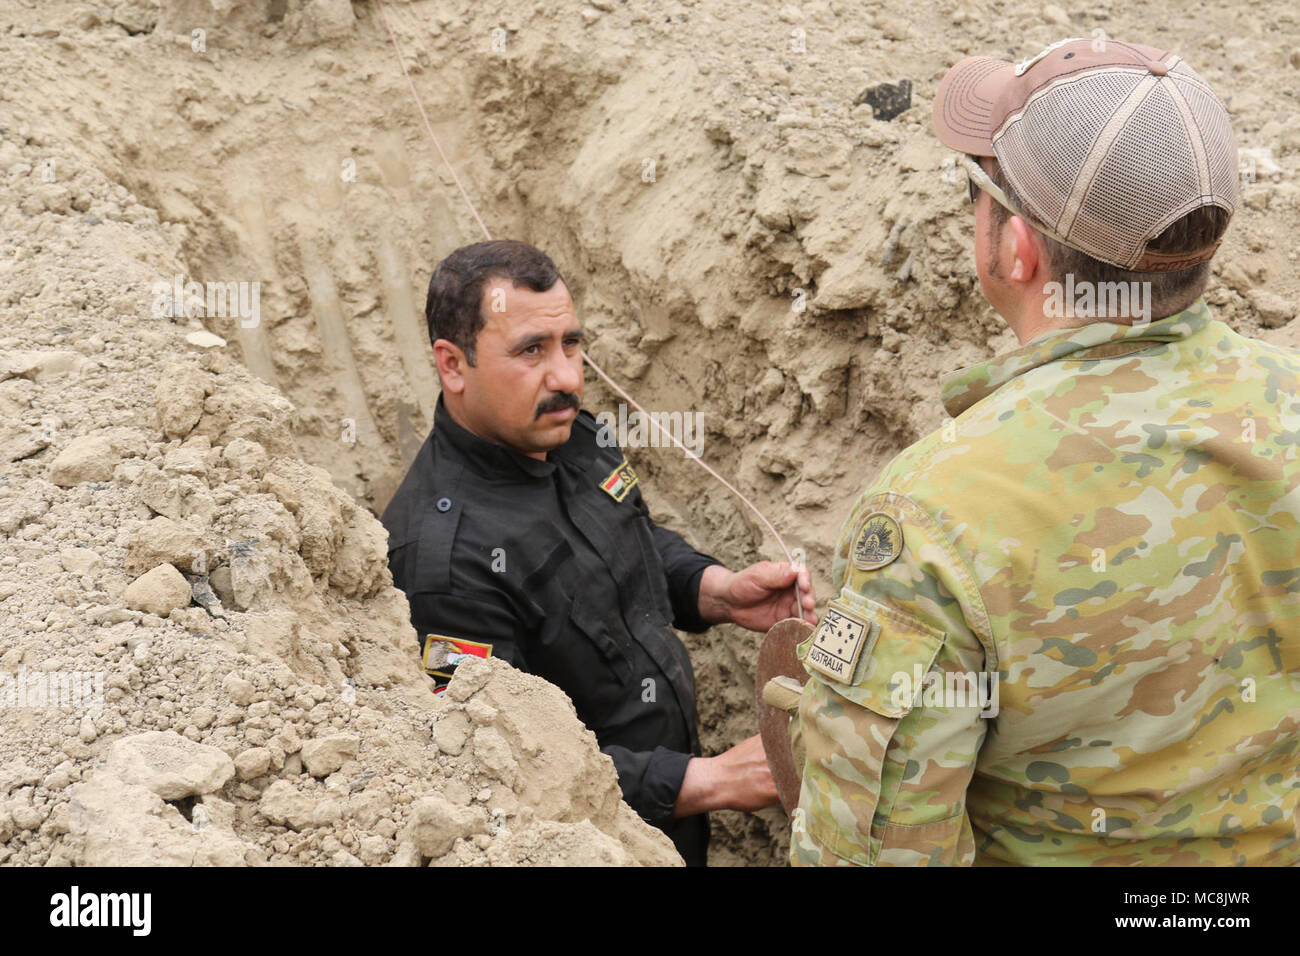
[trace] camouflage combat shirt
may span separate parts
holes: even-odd
[[[842,531],[832,571],[837,598],[799,654],[810,674],[793,727],[797,751],[806,756],[800,802],[792,821],[793,864],[1293,865],[1300,861],[1300,490],[1300,353],[1240,336],[1198,303],[1181,313],[1138,326],[1105,323],[1046,332],[1023,346],[944,378],[942,400],[952,419],[894,459],[860,498]]]

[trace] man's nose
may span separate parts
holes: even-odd
[[[549,367],[546,385],[552,392],[572,393],[578,393],[583,381],[581,355],[576,358],[559,353]]]

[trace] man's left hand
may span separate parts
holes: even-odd
[[[781,620],[797,616],[816,624],[815,603],[810,574],[805,566],[781,562],[758,562],[738,572],[733,572],[720,565],[707,567],[701,578],[699,594],[700,615],[710,623],[733,623],[757,632],[764,632]],[[797,578],[801,595],[802,609],[796,607],[793,586]]]

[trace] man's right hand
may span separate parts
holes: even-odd
[[[692,758],[689,762],[675,806],[675,816],[682,817],[718,809],[731,809],[752,812],[779,802],[779,796],[768,765],[761,736],[756,734],[717,756],[706,758]]]

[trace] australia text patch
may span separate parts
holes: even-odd
[[[835,681],[842,683],[850,683],[858,660],[871,632],[871,622],[859,612],[840,599],[831,601],[812,637],[812,642],[805,659],[807,665]]]

